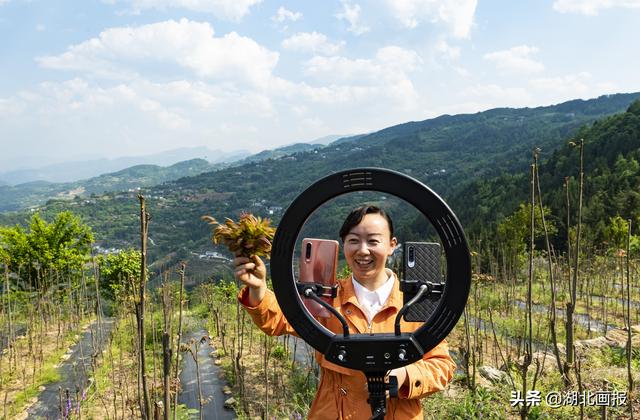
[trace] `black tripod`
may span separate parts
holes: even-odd
[[[389,382],[385,382],[386,372],[366,372],[369,395],[368,401],[371,407],[372,413],[371,420],[380,420],[384,419],[386,412],[386,392],[389,391],[389,397],[398,397],[398,384],[396,376],[389,376]]]

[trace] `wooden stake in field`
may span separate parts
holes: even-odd
[[[545,245],[547,253],[547,258],[550,286],[551,298],[550,321],[550,331],[553,347],[553,349],[559,373],[564,375],[557,339],[557,335],[556,326],[557,322],[556,317],[556,287],[553,269],[552,255],[548,231],[542,202],[541,189],[538,173],[538,153],[534,153],[534,161],[535,175],[534,180],[536,187],[538,202],[538,206],[540,210],[541,217],[545,238]]]
[[[142,194],[138,194],[138,198],[140,202],[141,242],[140,286],[139,287],[139,300],[136,307],[139,347],[139,366],[144,402],[141,408],[143,419],[149,419],[151,413],[149,392],[147,383],[146,368],[145,343],[145,305],[146,265],[147,244],[148,224],[150,216],[146,211],[145,203],[145,199]]]
[[[568,380],[570,369],[574,362],[574,328],[573,315],[575,311],[577,296],[577,289],[579,262],[582,209],[584,176],[584,141],[582,138],[579,143],[580,151],[579,191],[578,212],[577,219],[575,248],[574,249],[574,259],[573,276],[570,285],[570,301],[567,305],[566,328],[566,349],[565,380]],[[573,147],[578,144],[572,142]],[[567,186],[567,197],[568,195],[568,184]],[[569,224],[566,229],[569,230]]]
[[[630,306],[630,246],[631,228],[632,220],[628,219],[627,241],[626,252],[626,313],[624,317],[627,331],[627,342],[626,344],[627,356],[628,390],[628,394],[630,413],[630,418],[634,420],[632,396],[634,385],[631,368],[632,352],[632,336],[631,329]]]
[[[179,307],[179,311],[178,328],[177,335],[176,354],[174,376],[174,382],[176,386],[176,391],[174,395],[174,404],[173,419],[176,420],[177,418],[177,410],[179,374],[180,354],[180,349],[182,334],[182,324],[183,302],[183,292],[184,288],[185,272],[186,265],[183,261],[178,271],[180,278]]]
[[[199,419],[204,420],[204,415],[203,408],[206,402],[202,394],[201,378],[200,378],[198,354],[200,349],[200,345],[205,344],[208,338],[207,336],[203,336],[198,340],[192,338],[189,343],[183,345],[182,350],[190,353],[194,361],[196,368],[196,374],[198,395],[199,407]]]
[[[162,290],[163,312],[163,329],[162,339],[163,361],[163,420],[169,420],[170,406],[170,370],[171,364],[170,321],[172,314],[170,291],[168,277],[166,275]]]
[[[4,285],[5,283],[3,298],[3,311],[6,317],[8,328],[7,339],[7,343],[6,347],[9,353],[9,374],[12,375],[15,368],[15,351],[14,347],[15,337],[14,327],[12,321],[12,315],[10,295],[11,288],[9,278],[9,263],[6,261],[4,269]],[[14,362],[12,365],[12,358]],[[5,303],[7,307],[4,307]],[[6,393],[5,398],[6,400]]]
[[[529,270],[527,284],[527,296],[525,316],[526,328],[525,326],[526,336],[524,358],[521,368],[522,382],[522,393],[525,399],[520,409],[521,420],[528,419],[528,413],[530,406],[526,400],[527,396],[527,385],[528,369],[532,360],[532,283],[534,266],[533,261],[535,226],[535,163],[531,165],[531,191],[530,230],[529,257]],[[535,157],[537,152],[533,152]]]

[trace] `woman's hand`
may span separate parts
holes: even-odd
[[[249,297],[248,302],[250,306],[256,306],[263,300],[266,290],[266,267],[260,258],[260,257],[254,255],[250,258],[242,257],[238,257],[234,259],[235,270],[234,274],[237,279],[249,288]]]
[[[398,383],[398,391],[407,381],[408,377],[406,367],[402,367],[398,368],[388,371],[384,382],[388,382],[388,376],[396,376]],[[366,382],[364,387],[368,391],[368,386]],[[387,399],[389,396],[389,391],[387,391]]]
[[[389,372],[389,376],[394,376],[397,378],[398,382],[398,388],[401,388],[405,383],[407,379],[407,371],[405,366],[399,368],[393,369]]]

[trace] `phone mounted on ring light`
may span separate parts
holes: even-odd
[[[443,200],[424,184],[413,178],[395,171],[379,168],[358,168],[335,173],[317,181],[300,194],[286,210],[275,233],[271,256],[271,268],[273,287],[276,298],[286,318],[301,338],[324,355],[325,359],[340,366],[363,371],[367,378],[372,419],[383,419],[386,411],[386,391],[390,389],[392,398],[398,383],[386,383],[385,376],[389,370],[407,365],[421,359],[423,355],[440,343],[452,330],[463,312],[469,292],[471,281],[471,266],[469,248],[462,228],[455,215]],[[296,282],[292,265],[296,240],[305,222],[316,209],[332,198],[354,191],[377,191],[394,195],[410,203],[429,220],[440,237],[447,263],[445,283],[437,283],[411,278],[406,287],[414,288],[415,296],[406,303],[396,316],[394,332],[381,334],[350,334],[346,321],[339,312],[319,296],[333,296],[335,291],[328,290],[321,284]],[[400,320],[415,303],[433,293],[440,296],[436,306],[422,326],[409,334],[400,331]],[[300,295],[317,302],[336,316],[342,325],[343,334],[335,334],[323,327],[305,308]]]

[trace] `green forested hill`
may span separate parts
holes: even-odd
[[[43,181],[34,181],[11,186],[0,181],[0,213],[10,211],[18,211],[43,205],[50,199],[62,199],[87,198],[92,195],[107,193],[154,186],[164,182],[205,172],[217,170],[269,159],[276,159],[293,153],[323,148],[322,144],[296,143],[294,144],[260,152],[238,160],[232,160],[219,163],[210,163],[206,160],[197,158],[179,162],[167,167],[150,164],[140,164],[115,172],[104,174],[84,180],[63,183]]]
[[[193,159],[165,167],[154,165],[138,165],[115,172],[102,175],[81,181],[66,183],[54,183],[42,181],[31,182],[14,186],[0,185],[0,212],[13,211],[41,205],[50,199],[72,199],[76,197],[86,197],[107,192],[141,188],[159,184],[166,181],[197,174],[212,169],[211,164],[203,159]]]
[[[235,162],[233,166],[269,159],[276,159],[290,154],[318,149],[324,147],[324,146],[320,144],[297,143],[271,150],[265,150],[245,158],[237,162]]]
[[[151,241],[149,251],[152,259],[167,255],[177,258],[209,247],[209,229],[200,219],[201,215],[210,214],[220,219],[227,216],[236,218],[241,210],[249,210],[260,215],[272,217],[277,222],[283,211],[297,194],[318,178],[339,170],[363,166],[385,167],[409,174],[424,182],[450,202],[455,212],[462,216],[463,223],[473,226],[484,224],[495,213],[492,209],[509,212],[509,205],[517,205],[519,190],[503,193],[504,202],[484,203],[482,194],[478,195],[474,189],[486,190],[496,183],[494,177],[504,173],[509,174],[508,181],[518,188],[518,173],[526,171],[533,147],[541,147],[545,160],[582,126],[605,116],[624,111],[640,94],[619,94],[586,101],[579,100],[548,107],[517,109],[502,108],[469,115],[443,116],[434,119],[391,127],[371,134],[338,141],[323,148],[300,152],[183,178],[144,190],[152,217],[149,229]],[[110,193],[90,200],[51,201],[40,210],[47,216],[66,208],[80,214],[94,228],[98,241],[109,246],[123,246],[137,243],[138,227],[135,193]],[[0,216],[0,224],[23,222],[28,216],[25,212]],[[316,233],[335,237],[335,231],[320,223]],[[398,219],[411,217],[398,207]],[[385,197],[373,196],[374,201]],[[487,205],[487,211],[478,211]]]
[[[640,125],[640,101],[636,101],[625,112],[602,119],[582,128],[572,136],[573,144],[567,138],[540,166],[539,173],[544,205],[550,207],[552,216],[560,228],[559,237],[566,238],[566,193],[564,187],[565,178],[568,178],[570,204],[573,208],[573,216],[578,202],[579,164],[579,149],[576,145],[580,138],[584,140],[584,177],[583,223],[592,240],[599,244],[606,239],[610,219],[616,216],[633,220],[634,227],[640,223]],[[524,170],[516,173],[506,172],[492,178],[475,180],[453,197],[451,204],[460,209],[459,216],[467,223],[468,231],[477,233],[494,228],[496,222],[516,209],[518,204],[529,200],[529,172]],[[473,203],[473,206],[464,206],[463,203]],[[563,246],[564,238],[558,241]]]

